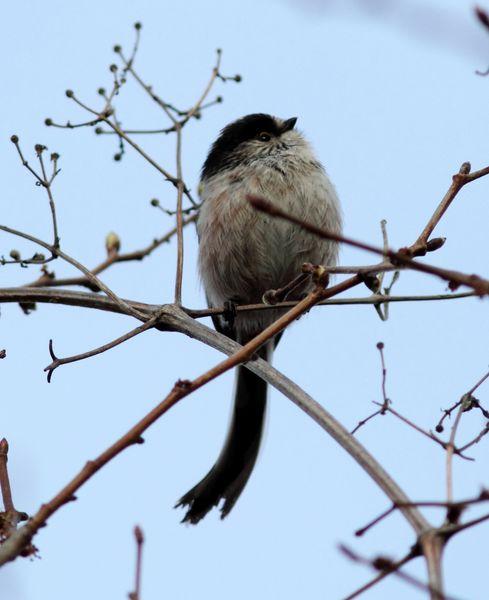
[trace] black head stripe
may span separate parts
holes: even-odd
[[[202,178],[208,177],[216,173],[222,168],[229,164],[229,160],[233,152],[242,142],[253,139],[261,132],[266,132],[278,135],[281,133],[274,118],[266,114],[259,113],[246,116],[228,125],[222,130],[220,135],[214,143],[203,166],[202,173]]]

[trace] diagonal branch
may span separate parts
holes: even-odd
[[[360,283],[360,278],[356,277],[326,290],[319,286],[298,304],[243,347],[222,335],[193,320],[178,307],[173,305],[162,308],[162,316],[168,326],[229,354],[228,358],[192,381],[178,381],[167,397],[154,408],[126,433],[94,460],[88,461],[81,471],[53,498],[41,507],[28,523],[14,533],[0,548],[0,565],[14,559],[53,513],[73,499],[79,488],[104,466],[127,448],[142,441],[141,435],[157,420],[181,399],[233,367],[250,359],[259,347],[286,327],[323,297],[342,291],[347,287]],[[245,364],[249,369],[258,374],[288,397],[330,434],[359,464],[374,480],[393,502],[408,503],[409,499],[382,467],[353,436],[322,407],[295,384],[260,358]],[[419,536],[430,526],[415,506],[404,506],[400,510]]]

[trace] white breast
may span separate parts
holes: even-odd
[[[341,228],[340,210],[335,190],[320,165],[314,159],[305,161],[296,153],[287,157],[281,156],[279,160],[261,160],[229,170],[203,181],[201,185],[202,206],[197,225],[199,236],[199,268],[209,304],[217,307],[229,300],[239,303],[259,303],[265,291],[281,287],[298,275],[304,262],[335,265],[337,257],[337,244],[321,239],[286,221],[256,211],[245,198],[247,194],[259,195],[281,206],[284,210],[321,227],[338,232]]]

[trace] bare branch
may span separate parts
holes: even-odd
[[[424,591],[429,591],[432,598],[440,600],[455,600],[454,596],[440,595],[439,587],[434,587],[430,584],[426,584],[413,576],[405,572],[400,570],[400,567],[419,554],[409,554],[399,561],[394,561],[386,557],[380,556],[372,560],[364,558],[349,548],[344,545],[340,545],[339,548],[341,552],[351,560],[370,567],[382,573],[383,577],[374,579],[369,585],[356,592],[352,595],[350,595],[344,600],[347,600],[358,596],[359,592],[369,588],[387,575],[393,574],[413,586]]]
[[[47,381],[50,383],[55,369],[62,365],[83,360],[90,357],[95,356],[115,347],[149,329],[154,327],[159,317],[159,312],[156,315],[144,323],[112,341],[94,349],[83,353],[64,358],[57,357],[54,351],[52,338],[49,342],[49,350],[52,361],[44,370],[47,374]]]
[[[464,394],[459,402],[459,406],[454,423],[451,430],[449,441],[446,447],[446,488],[447,502],[451,502],[453,499],[453,470],[452,461],[455,448],[455,439],[457,431],[463,412],[470,410],[473,406],[473,399],[472,395],[489,377],[489,371],[483,375],[468,392]],[[472,443],[468,445],[469,447]]]
[[[54,255],[59,256],[82,272],[89,281],[95,286],[102,291],[114,302],[119,305],[123,312],[131,315],[137,318],[142,318],[140,313],[122,300],[95,275],[79,262],[59,249],[29,234],[11,228],[4,225],[0,225],[0,230],[13,235],[26,239],[47,249]]]
[[[135,578],[134,589],[129,595],[129,600],[141,600],[141,584],[142,562],[142,553],[144,541],[144,535],[142,530],[138,525],[134,529],[134,534],[136,545],[136,555]]]
[[[162,245],[170,241],[177,231],[175,226],[164,235],[155,239],[147,246],[141,249],[125,253],[114,252],[109,254],[107,258],[101,263],[90,271],[93,275],[97,275],[104,271],[111,266],[118,263],[134,261],[141,261]],[[76,285],[84,286],[94,291],[99,291],[99,287],[92,283],[88,277],[57,278],[45,273],[36,280],[27,284],[22,287],[54,287]],[[196,220],[198,214],[194,214],[183,220],[183,227]]]
[[[426,243],[426,248],[422,249],[414,245],[408,248],[403,248],[398,251],[388,250],[362,242],[316,226],[284,211],[263,198],[248,194],[247,199],[256,209],[276,217],[282,218],[298,225],[304,229],[323,238],[342,243],[383,256],[386,255],[394,266],[404,267],[409,269],[434,275],[448,282],[450,288],[454,289],[460,285],[464,285],[471,288],[481,297],[489,294],[489,281],[476,275],[469,275],[458,271],[445,269],[432,265],[415,261],[414,257],[422,254],[421,250],[430,251],[430,246]],[[488,174],[489,167],[472,174],[473,178],[469,179],[470,175],[459,175],[459,189],[468,182]]]
[[[268,327],[259,335],[243,347],[188,317],[182,310],[173,305],[162,308],[162,315],[171,329],[187,334],[231,355],[231,356],[193,381],[178,381],[167,397],[96,459],[88,462],[82,470],[50,501],[43,505],[27,524],[13,534],[0,548],[0,565],[15,558],[49,517],[61,507],[72,499],[76,491],[99,470],[129,446],[141,442],[143,432],[180,400],[231,368],[251,358],[259,347],[273,337],[325,295],[331,295],[361,282],[356,277],[326,290],[318,287],[292,309]],[[245,365],[282,392],[324,428],[362,467],[394,502],[410,502],[405,494],[367,451],[330,415],[292,382],[280,374],[263,360],[257,359]],[[399,509],[419,535],[430,527],[416,508],[407,506]]]

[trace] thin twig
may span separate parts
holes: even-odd
[[[446,490],[447,502],[452,502],[453,498],[453,456],[455,449],[455,439],[462,415],[466,411],[472,409],[472,395],[489,377],[489,371],[480,378],[468,392],[463,395],[459,403],[459,407],[451,431],[449,441],[446,447]]]
[[[445,450],[447,449],[447,443],[442,440],[436,436],[430,431],[425,430],[412,421],[395,410],[390,406],[386,408],[386,412],[391,413],[406,424],[439,445]],[[463,455],[460,449],[454,446],[454,453],[466,460],[473,461],[474,459],[470,457]],[[379,406],[383,406],[383,404],[377,402],[373,402]]]
[[[486,423],[484,427],[478,435],[476,436],[470,441],[459,448],[461,452],[465,451],[466,450],[474,445],[478,444],[482,439],[484,437],[489,433],[489,423]]]
[[[438,593],[438,589],[431,585],[425,583],[413,576],[405,572],[400,570],[401,565],[409,561],[411,557],[406,561],[406,557],[397,562],[385,557],[378,557],[372,560],[362,557],[350,548],[341,544],[339,547],[340,551],[352,561],[368,566],[386,575],[393,574],[407,583],[421,590],[436,594],[433,598],[437,597],[441,599]],[[444,595],[442,600],[456,600],[453,596]],[[348,598],[356,597],[350,595]]]
[[[129,314],[139,319],[143,316],[118,296],[95,275],[75,259],[59,249],[27,233],[8,227],[4,225],[0,225],[0,230],[4,231],[8,233],[28,240],[43,247],[72,265],[83,273],[88,280],[95,286],[102,291],[112,300],[122,308],[124,313]]]
[[[489,281],[476,275],[469,275],[458,271],[445,269],[432,265],[418,262],[413,259],[414,246],[396,251],[383,249],[316,226],[282,210],[282,209],[263,198],[247,194],[247,199],[256,209],[276,217],[282,218],[298,225],[304,229],[323,238],[342,243],[383,256],[385,253],[393,264],[436,276],[448,282],[451,289],[463,285],[473,289],[479,296],[489,295]],[[489,174],[489,167],[471,175],[479,177]],[[463,182],[459,187],[474,179],[466,179],[467,175],[458,180]]]
[[[101,263],[91,270],[92,275],[97,275],[104,271],[112,265],[123,262],[140,261],[150,255],[156,249],[165,243],[170,241],[175,234],[178,228],[174,227],[161,237],[155,239],[147,246],[141,249],[125,253],[121,253],[117,252],[109,254],[107,258]],[[29,283],[21,287],[55,287],[75,285],[85,286],[94,291],[98,291],[99,287],[95,285],[86,277],[62,278],[58,279],[45,273],[35,281]],[[195,222],[197,218],[197,214],[193,214],[182,221],[183,228],[190,223]]]
[[[134,534],[136,545],[136,557],[135,576],[134,589],[129,595],[129,600],[141,600],[141,587],[142,565],[142,555],[144,540],[144,535],[142,530],[138,525],[134,529]]]
[[[416,295],[394,296],[372,295],[372,296],[357,298],[342,298],[330,299],[320,302],[315,306],[340,305],[370,305],[382,302],[415,302],[434,301],[459,299],[476,296],[475,292],[462,292],[460,293],[429,295]],[[272,305],[262,304],[240,305],[236,305],[237,312],[250,312],[258,310],[270,310],[280,308],[289,308],[295,305],[297,301],[285,301]],[[194,318],[200,318],[223,314],[225,307],[214,307],[216,308],[196,309],[185,309],[188,314]]]
[[[4,509],[0,514],[0,543],[14,533],[19,523],[28,519],[28,515],[24,512],[20,512],[15,508],[12,496],[11,488],[7,465],[8,461],[9,444],[4,437],[0,442],[0,488]],[[36,550],[33,546],[27,554],[31,554]]]
[[[40,164],[42,176],[32,169],[24,157],[20,147],[18,135],[12,135],[11,140],[15,147],[22,163],[34,177],[36,179],[36,183],[45,189],[48,197],[51,214],[53,233],[53,243],[52,245],[55,249],[59,248],[59,238],[55,204],[54,199],[52,194],[51,185],[58,171],[57,166],[58,155],[55,153],[52,154],[52,160],[54,166],[52,176],[48,178],[43,159],[43,153],[47,148],[40,144],[36,144],[35,148],[36,154]],[[52,251],[52,257],[57,256]]]
[[[395,571],[396,571],[416,557],[411,550],[406,556],[399,560],[392,563],[392,569],[390,570],[387,569],[382,571],[372,579],[368,582],[344,598],[343,600],[352,600],[358,597],[381,581],[386,577]]]
[[[431,508],[446,508],[449,510],[455,510],[460,513],[469,506],[483,502],[487,502],[489,499],[489,493],[487,490],[483,490],[478,496],[454,502],[432,501],[420,501],[407,503],[408,506],[424,507]],[[355,531],[355,536],[359,537],[364,535],[369,530],[401,507],[406,505],[406,503],[398,504],[396,503],[384,511],[366,525],[360,528]]]
[[[50,383],[55,369],[62,365],[83,360],[90,357],[98,355],[105,352],[150,329],[154,327],[159,318],[160,314],[158,313],[144,323],[119,337],[101,346],[89,351],[75,355],[63,358],[57,357],[54,351],[52,338],[49,342],[49,351],[52,361],[48,366],[44,368],[44,372],[47,372],[47,381]]]

